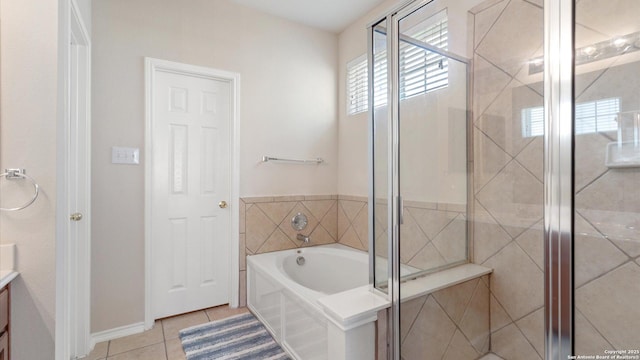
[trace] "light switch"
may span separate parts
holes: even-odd
[[[112,163],[117,164],[139,164],[139,148],[116,147],[112,147]]]

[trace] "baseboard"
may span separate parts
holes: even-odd
[[[144,322],[140,322],[132,324],[95,333],[91,333],[91,342],[90,346],[92,350],[97,343],[112,340],[123,337],[139,333],[145,332]]]

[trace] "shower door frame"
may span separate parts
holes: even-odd
[[[544,331],[546,360],[563,360],[574,353],[573,213],[574,205],[574,137],[573,128],[574,106],[574,27],[575,21],[574,0],[544,0],[544,185],[544,264],[545,318]],[[376,289],[374,261],[375,257],[374,214],[375,210],[374,155],[374,133],[373,76],[369,76],[369,153],[370,157],[369,226],[370,268],[370,286],[374,292],[387,296],[391,303],[388,338],[390,359],[400,360],[400,262],[392,260],[399,259],[399,235],[402,206],[399,194],[399,99],[398,80],[399,20],[435,0],[415,0],[402,4],[368,25],[368,59],[369,74],[373,74],[373,47],[375,26],[384,22],[387,29],[387,97],[389,126],[388,133],[388,250],[390,255],[388,263],[388,293]],[[467,159],[472,171],[473,156]]]
[[[544,265],[545,301],[544,312],[545,360],[563,360],[574,354],[574,268],[573,255],[574,193],[574,61],[575,17],[574,0],[544,0],[544,149]]]

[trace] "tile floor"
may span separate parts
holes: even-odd
[[[141,333],[97,344],[92,352],[83,359],[90,360],[185,360],[185,355],[178,334],[179,330],[192,326],[224,318],[238,314],[248,312],[248,308],[230,308],[226,305],[172,317],[157,320],[152,329]]]
[[[248,312],[246,307],[234,309],[224,305],[221,306],[158,320],[154,324],[153,328],[145,332],[97,344],[92,352],[82,359],[87,360],[185,360],[185,355],[178,334],[180,330],[188,327],[221,319],[238,314]],[[479,360],[503,360],[491,352]]]

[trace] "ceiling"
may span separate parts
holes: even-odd
[[[337,33],[341,32],[350,24],[384,1],[385,0],[272,0],[233,0],[234,2],[257,9],[262,11],[313,27]]]

